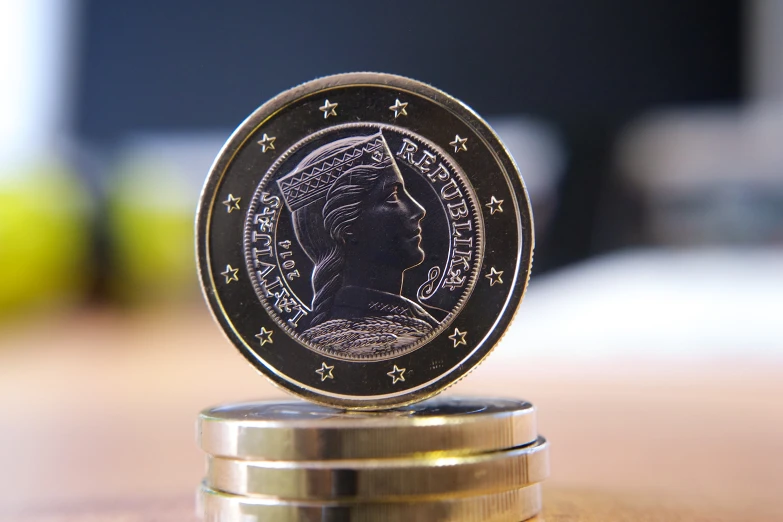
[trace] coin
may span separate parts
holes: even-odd
[[[222,522],[228,520],[275,522],[347,521],[356,522],[430,522],[438,520],[447,520],[451,522],[501,522],[526,520],[540,513],[542,505],[540,485],[533,485],[520,489],[484,495],[409,502],[375,502],[369,503],[326,501],[303,501],[283,500],[266,497],[246,497],[219,492],[202,485],[198,494],[198,510],[205,522]]]
[[[540,438],[533,445],[515,449],[467,456],[327,461],[251,461],[208,457],[206,484],[213,489],[240,495],[263,495],[287,498],[307,499],[394,500],[404,500],[422,496],[433,497],[474,495],[520,488],[544,481],[549,475],[549,448],[545,439]]]
[[[533,250],[532,214],[524,185],[511,157],[490,127],[465,105],[433,87],[398,76],[370,73],[352,73],[322,78],[287,91],[261,106],[233,133],[215,161],[204,186],[197,216],[197,244],[200,278],[211,309],[230,339],[256,368],[278,385],[313,402],[352,409],[384,409],[426,399],[461,378],[490,353],[514,316],[527,285]]]
[[[297,461],[304,460],[367,459],[420,456],[435,452],[444,456],[495,451],[528,445],[537,439],[535,407],[528,402],[506,399],[450,397],[446,396],[380,413],[340,411],[301,401],[239,403],[204,410],[198,418],[198,437],[201,448],[210,455],[240,459]]]

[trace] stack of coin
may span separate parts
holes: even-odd
[[[389,74],[351,73],[318,79],[282,93],[254,111],[224,144],[205,182],[197,216],[197,254],[202,287],[209,306],[229,339],[256,369],[280,387],[319,406],[300,402],[236,404],[208,410],[200,414],[200,445],[208,455],[208,472],[199,494],[201,511],[206,521],[389,521],[522,521],[541,511],[540,483],[548,475],[548,444],[536,432],[534,407],[526,402],[491,399],[429,399],[467,374],[490,354],[512,321],[528,284],[534,244],[531,205],[514,160],[489,126],[466,105],[429,85]]]
[[[536,516],[541,510],[540,483],[549,476],[548,442],[537,433],[534,407],[530,403],[512,400],[444,397],[381,413],[347,412],[298,401],[242,403],[207,409],[200,414],[198,430],[200,447],[207,453],[207,474],[199,491],[199,512],[205,522],[240,521],[373,521],[427,521],[516,522]]]

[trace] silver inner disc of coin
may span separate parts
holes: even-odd
[[[257,295],[278,325],[311,350],[333,357],[350,360],[380,360],[402,355],[421,347],[447,327],[464,304],[475,283],[483,251],[481,212],[469,179],[445,151],[422,136],[397,126],[369,123],[337,125],[308,136],[285,151],[264,176],[252,200],[245,224],[245,260]]]

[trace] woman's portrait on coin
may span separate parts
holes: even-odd
[[[314,265],[311,278],[314,295],[311,306],[310,326],[303,334],[303,339],[316,346],[325,345],[335,352],[350,356],[380,355],[404,348],[432,331],[438,323],[424,308],[400,294],[405,271],[422,263],[426,254],[421,248],[421,223],[427,212],[407,191],[400,171],[382,134],[343,138],[318,148],[303,159],[294,171],[278,181],[283,197],[291,212],[296,238]]]
[[[276,319],[303,344],[314,351],[350,360],[382,359],[415,350],[443,329],[469,290],[479,242],[475,232],[480,229],[474,210],[476,206],[460,170],[449,164],[443,153],[421,138],[392,127],[346,125],[335,127],[293,145],[263,177],[248,213],[246,255],[258,295]]]

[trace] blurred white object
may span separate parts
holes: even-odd
[[[717,358],[747,360],[751,359],[783,360],[783,322],[780,311],[780,300],[783,295],[783,250],[710,250],[645,250],[624,252],[595,259],[533,280],[516,319],[494,356],[485,363],[495,368],[516,368],[533,360],[567,368],[582,368],[578,363],[614,364],[677,361],[703,363]]]
[[[783,105],[758,104],[740,108],[721,108],[661,111],[641,119],[629,127],[620,142],[618,152],[619,165],[628,182],[641,196],[646,218],[645,228],[650,240],[660,244],[783,244],[783,119]]]
[[[69,90],[71,81],[74,2],[53,0],[0,1],[0,69],[3,73],[3,80],[0,84],[0,140],[0,177],[17,172],[19,163],[28,163],[42,155],[50,152],[64,130]]]
[[[557,203],[557,190],[564,171],[566,157],[561,138],[553,127],[545,122],[521,116],[503,116],[489,119],[489,122],[503,142],[516,163],[524,180],[531,199],[534,213],[536,233],[544,232]]]
[[[775,101],[779,102],[783,100],[783,3],[778,0],[753,0],[745,4],[747,12],[744,18],[746,26],[744,31],[747,39],[744,46],[747,53],[745,57],[746,67],[745,74],[748,93],[757,101]]]

